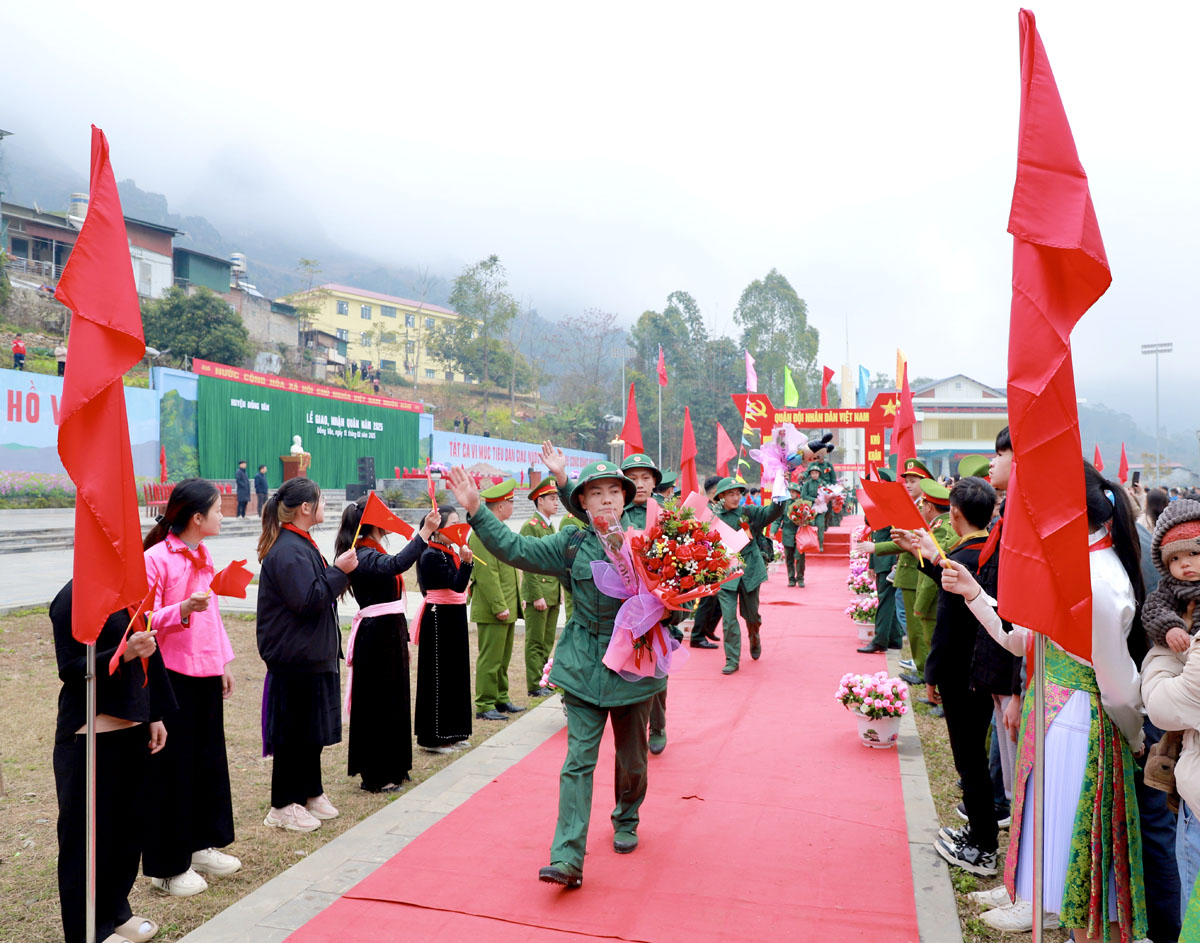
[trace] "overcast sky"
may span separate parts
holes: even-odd
[[[828,364],[849,360],[892,373],[897,344],[906,348],[914,376],[964,372],[999,386],[1004,383],[1012,246],[1006,228],[1013,179],[1019,102],[1018,5],[998,2],[845,3],[367,3],[91,3],[56,0],[52,18],[36,4],[5,4],[0,14],[0,65],[7,77],[0,126],[86,170],[90,121],[108,133],[117,175],[168,196],[173,210],[221,219],[268,218],[291,229],[315,226],[348,249],[453,275],[465,263],[496,252],[507,266],[514,291],[551,317],[590,306],[619,312],[627,324],[676,289],[691,291],[714,327],[734,335],[731,313],[745,284],[777,266],[806,300]],[[1176,353],[1162,360],[1163,423],[1171,429],[1200,428],[1200,411],[1185,394],[1200,351],[1195,274],[1200,268],[1200,173],[1197,169],[1200,3],[1049,2],[1034,7],[1090,185],[1115,282],[1074,333],[1079,394],[1153,423],[1153,359],[1139,354],[1141,343],[1174,340]]]

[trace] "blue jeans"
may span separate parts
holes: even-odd
[[[1181,921],[1185,914],[1192,894],[1192,890],[1200,873],[1200,818],[1196,817],[1185,801],[1180,800],[1176,837],[1176,854],[1180,883],[1180,909]]]

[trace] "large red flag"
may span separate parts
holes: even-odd
[[[89,210],[56,291],[56,298],[73,311],[70,370],[65,372],[58,441],[59,457],[77,488],[75,535],[72,635],[85,644],[93,644],[107,618],[116,610],[141,602],[147,591],[140,522],[122,376],[145,356],[145,345],[123,214],[103,132],[92,126]]]
[[[1074,325],[1111,284],[1111,276],[1084,170],[1079,160],[1065,111],[1032,13],[1023,9],[1019,14],[1022,88],[1017,171],[1008,230],[1014,238],[1008,385],[1008,407],[1014,459],[1007,495],[998,590],[1001,614],[1006,619],[1044,633],[1068,651],[1086,659],[1091,655],[1091,594],[1084,478],[1069,335]]]
[[[1118,479],[1121,484],[1127,484],[1129,476],[1129,464],[1127,458],[1125,445],[1122,441],[1120,459],[1118,471]]]
[[[890,453],[898,456],[899,468],[907,459],[916,457],[915,440],[915,415],[912,404],[912,397],[908,377],[908,366],[906,361],[903,368],[902,382],[897,404],[897,410],[893,423]]]
[[[683,434],[680,457],[679,485],[682,499],[686,499],[691,493],[700,491],[696,465],[697,449],[690,414],[690,407],[685,407]]]
[[[738,450],[734,445],[721,424],[716,422],[716,461],[715,465],[717,473],[724,477],[729,477],[728,462],[738,456]]]
[[[660,386],[665,387],[668,385],[668,379],[663,349],[660,344],[659,349],[657,365],[657,378]]]
[[[1104,467],[1101,451],[1098,444],[1095,444],[1093,464],[1097,471],[1103,471]]]
[[[834,369],[827,367],[823,367],[822,370],[823,375],[821,389],[821,398],[820,403],[822,407],[829,407],[828,392],[828,388],[831,381],[835,374]]]
[[[635,391],[634,383],[630,382],[626,417],[621,432],[621,438],[624,442],[624,459],[634,454],[643,453],[644,449],[638,416],[636,408]]]

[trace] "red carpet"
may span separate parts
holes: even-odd
[[[667,751],[651,760],[651,777],[635,854],[620,857],[611,851],[612,746],[606,737],[597,774],[584,885],[574,892],[536,882],[537,868],[547,863],[557,807],[557,775],[565,750],[565,730],[499,777],[288,939],[305,943],[347,943],[383,939],[505,941],[738,941],[757,940],[914,941],[918,938],[897,753],[864,749],[857,741],[853,719],[832,698],[838,679],[847,670],[883,668],[883,657],[857,655],[854,627],[841,612],[848,601],[844,556],[810,557],[806,589],[788,589],[781,573],[763,586],[763,657],[754,663],[744,651],[741,671],[723,677],[721,651],[698,651],[669,685]]]

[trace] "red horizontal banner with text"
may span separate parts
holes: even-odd
[[[281,391],[320,397],[343,402],[422,413],[424,409],[421,404],[397,399],[268,374],[264,374],[245,369],[198,359],[192,359],[192,371],[199,375],[234,381]]]

